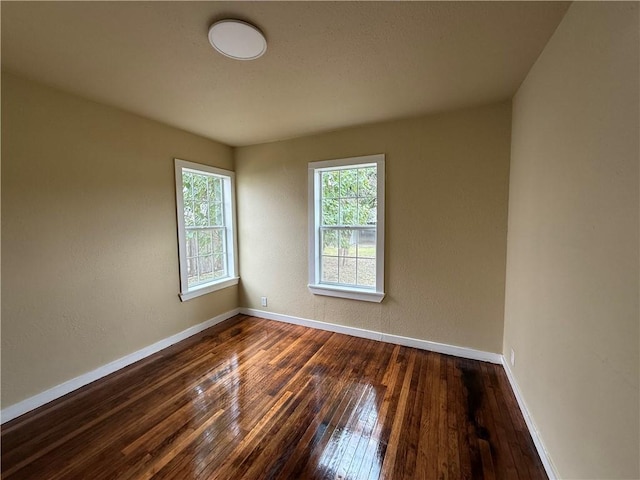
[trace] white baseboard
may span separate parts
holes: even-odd
[[[516,381],[507,359],[503,357],[503,367],[507,375],[508,379],[517,401],[533,441],[547,474],[550,480],[557,480],[559,476],[543,443],[536,426],[532,419],[526,404]]]
[[[386,342],[435,352],[464,358],[482,361],[498,364],[502,363],[502,354],[489,352],[463,347],[406,337],[388,334],[382,334],[382,341]]]
[[[4,409],[0,413],[0,424],[4,423],[67,394],[90,383],[151,355],[234,316],[241,312],[237,308],[219,315],[199,324],[186,329],[178,333],[91,371],[81,375]]]
[[[488,352],[413,338],[387,334],[375,331],[339,325],[308,319],[249,308],[241,308],[240,311],[243,314],[304,326],[369,339],[416,348],[455,356],[498,364],[502,364],[502,354]]]

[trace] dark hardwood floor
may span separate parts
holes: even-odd
[[[245,316],[236,317],[2,426],[2,479],[19,479],[285,479],[538,479],[547,478],[501,366]]]

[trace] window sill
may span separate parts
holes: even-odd
[[[311,284],[307,286],[311,292],[316,295],[320,295],[351,299],[356,300],[380,303],[385,296],[385,293],[366,290],[335,286],[316,284]]]
[[[202,295],[203,295],[232,286],[237,285],[239,281],[239,277],[235,277],[227,279],[213,283],[206,284],[199,286],[188,292],[179,294],[181,301],[186,301]]]

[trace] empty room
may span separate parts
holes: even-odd
[[[3,479],[452,479],[640,479],[640,6],[639,2],[414,2],[2,1],[1,6],[1,473]]]

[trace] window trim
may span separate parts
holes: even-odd
[[[384,268],[385,196],[385,154],[370,155],[313,162],[308,163],[308,266],[309,270],[308,287],[313,294],[380,303],[385,296],[384,283]],[[377,187],[376,191],[377,199],[376,242],[376,286],[372,289],[350,286],[320,283],[320,196],[321,192],[320,175],[322,170],[355,167],[367,164],[375,164],[377,168]]]
[[[235,172],[211,166],[187,161],[175,158],[176,205],[178,234],[178,247],[180,282],[180,291],[179,296],[182,302],[196,297],[238,284],[239,280],[238,272],[237,227],[235,193]],[[225,213],[225,218],[231,218],[231,225],[228,229],[227,242],[227,267],[229,271],[229,276],[189,288],[187,275],[186,230],[184,219],[184,199],[182,191],[183,187],[182,178],[183,169],[223,176],[229,187],[228,200],[226,194],[224,199]],[[228,236],[232,237],[230,242]]]

